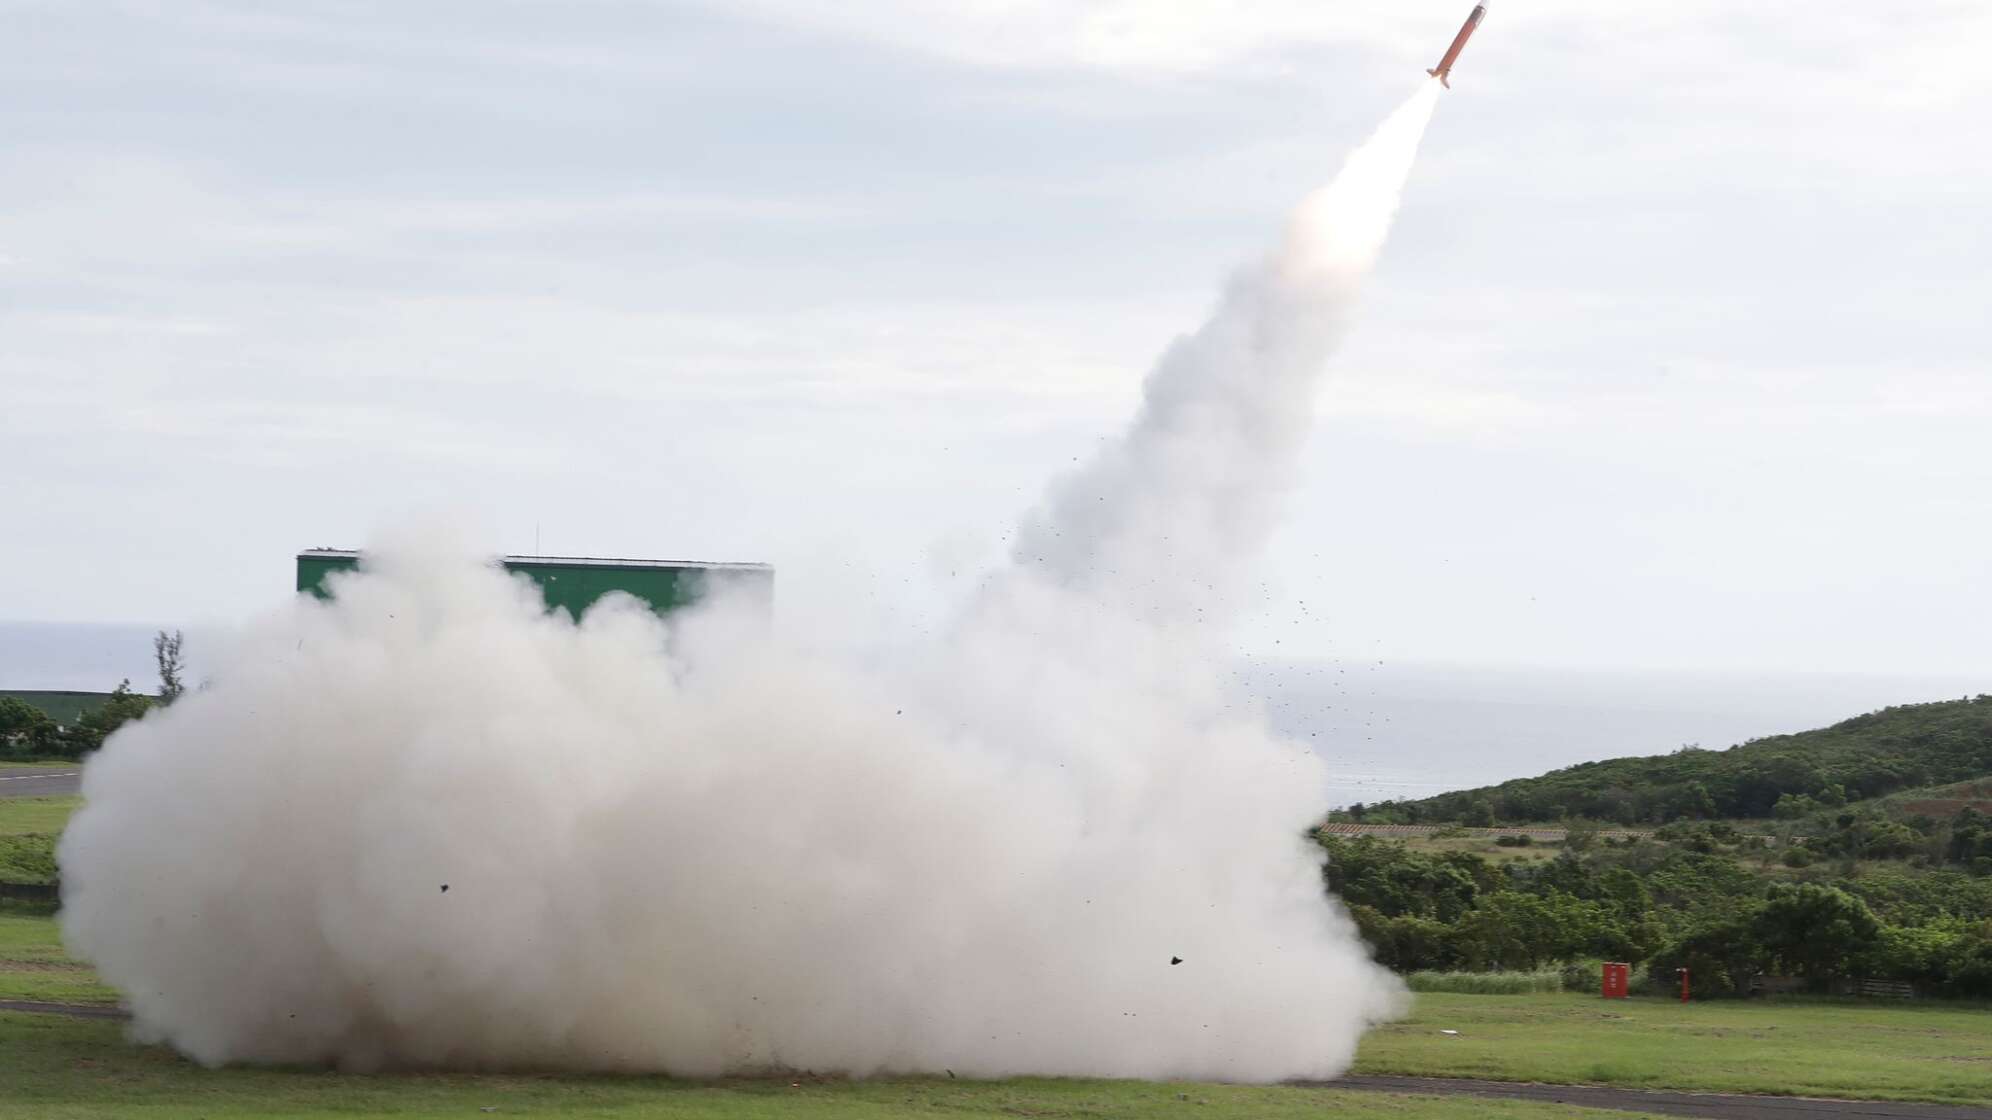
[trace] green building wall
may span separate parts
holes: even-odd
[[[603,595],[618,591],[630,594],[661,615],[693,603],[719,586],[742,590],[772,609],[774,569],[766,564],[506,556],[496,561],[508,571],[525,574],[538,585],[549,608],[561,608],[577,618]],[[336,572],[356,570],[360,565],[360,552],[340,549],[311,549],[296,554],[296,590],[329,599],[328,577]]]

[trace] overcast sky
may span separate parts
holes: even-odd
[[[1227,271],[1266,245],[1290,206],[1421,79],[1470,7],[1466,0],[1119,0],[249,3],[0,0],[0,535],[0,619],[214,623],[242,617],[285,596],[298,547],[354,544],[409,511],[470,510],[498,549],[567,554],[771,560],[781,566],[784,619],[810,626],[850,600],[929,611],[1000,554],[1008,526],[1051,476],[1121,426],[1152,357],[1202,316]],[[1336,368],[1246,650],[1494,664],[1992,675],[1992,316],[1987,313],[1992,187],[1992,7],[1980,2],[1498,2],[1454,77],[1358,327]]]

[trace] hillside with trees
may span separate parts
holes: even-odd
[[[1683,749],[1671,754],[1586,763],[1534,777],[1417,800],[1354,806],[1331,819],[1371,823],[1453,823],[1478,826],[1585,819],[1628,826],[1690,820],[1799,818],[1908,790],[1992,776],[1992,694],[1973,698],[1889,708],[1850,719],[1823,729],[1754,740],[1726,750]]]
[[[1529,970],[1568,965],[1575,975],[1593,975],[1601,958],[1643,965],[1651,987],[1671,986],[1678,968],[1690,969],[1700,995],[1742,995],[1771,976],[1778,985],[1828,991],[1862,980],[1905,984],[1924,994],[1992,997],[1992,696],[1891,708],[1813,731],[1752,741],[1726,751],[1695,750],[1585,764],[1526,779],[1414,801],[1350,807],[1333,821],[1483,827],[1562,820],[1569,830],[1562,847],[1526,860],[1447,848],[1450,828],[1421,841],[1316,834],[1329,856],[1326,884],[1343,901],[1382,963],[1403,972]],[[1659,825],[1652,832],[1600,836],[1607,825]],[[1500,840],[1529,847],[1526,836]]]

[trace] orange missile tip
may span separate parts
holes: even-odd
[[[1487,4],[1481,3],[1476,5],[1462,26],[1437,66],[1427,72],[1438,79],[1446,88],[1450,88],[1450,71],[1467,43],[1486,15]]]

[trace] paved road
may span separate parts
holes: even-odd
[[[0,797],[72,795],[80,791],[80,767],[63,769],[0,767]]]
[[[1327,1087],[1398,1093],[1453,1095],[1538,1101],[1599,1109],[1717,1120],[1797,1120],[1807,1117],[1884,1120],[1992,1120],[1992,1109],[1945,1105],[1629,1090],[1608,1088],[1430,1078],[1357,1076],[1320,1084]]]

